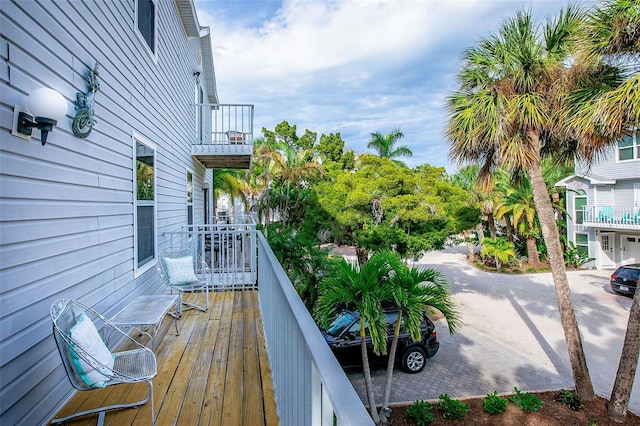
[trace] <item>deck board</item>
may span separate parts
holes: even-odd
[[[207,313],[196,310],[184,311],[178,322],[179,336],[175,334],[172,319],[168,316],[158,330],[156,355],[158,366],[158,374],[154,379],[154,406],[156,417],[156,425],[274,425],[278,424],[275,400],[259,309],[257,290],[223,291],[210,293],[210,308]],[[119,403],[142,399],[146,394],[148,387],[144,384],[114,386],[90,392],[77,392],[60,411],[57,417],[98,406],[104,403]],[[107,412],[105,420],[106,425],[150,424],[151,403],[147,403],[143,407]],[[75,426],[95,424],[98,414],[77,419],[68,423]],[[185,295],[203,302],[204,294]]]

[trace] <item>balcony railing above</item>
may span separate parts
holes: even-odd
[[[640,206],[629,206],[589,205],[584,207],[582,225],[587,226],[600,228],[623,229],[632,229],[636,230],[640,229]]]
[[[207,167],[215,169],[228,168],[247,169],[250,165],[253,152],[254,131],[253,126],[254,106],[249,104],[195,104],[196,114],[196,133],[191,154]]]

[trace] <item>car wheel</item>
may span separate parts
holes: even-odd
[[[425,351],[421,348],[417,346],[411,346],[406,349],[403,354],[402,359],[402,367],[405,372],[413,374],[417,373],[423,370],[426,362],[426,356]]]

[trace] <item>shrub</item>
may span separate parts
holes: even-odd
[[[444,418],[451,419],[459,419],[464,417],[469,409],[469,405],[463,403],[458,400],[454,400],[449,397],[448,394],[442,394],[439,396],[440,402],[439,407],[442,412]]]
[[[415,420],[418,426],[424,426],[434,420],[433,419],[432,408],[430,404],[425,401],[415,401],[411,406],[407,408],[407,413],[411,418]]]
[[[531,392],[523,393],[516,387],[514,388],[515,394],[509,398],[519,409],[528,412],[533,412],[537,411],[541,408],[542,404],[542,400],[532,393]]]
[[[486,413],[490,415],[499,414],[505,411],[508,404],[508,400],[498,395],[497,391],[493,391],[495,392],[488,395],[482,399],[483,404],[483,408]]]
[[[577,411],[583,408],[583,404],[581,400],[580,396],[573,392],[567,390],[561,389],[557,393],[554,400],[568,406],[570,408],[575,411]]]

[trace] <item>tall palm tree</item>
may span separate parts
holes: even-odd
[[[588,101],[579,103],[576,108],[567,111],[573,125],[579,130],[587,127],[591,123],[597,123],[608,133],[604,139],[617,140],[632,129],[640,127],[640,6],[636,0],[605,0],[596,5],[590,13],[579,35],[581,56],[578,63],[583,62],[583,69],[589,69],[603,59],[609,64],[618,65],[626,79],[617,87],[600,87],[596,86],[577,94],[576,98],[584,98]],[[640,353],[640,292],[636,292],[629,315],[628,325],[617,374],[607,408],[608,414],[614,420],[620,422],[625,418]]]
[[[349,309],[359,312],[362,365],[371,417],[377,425],[380,421],[375,402],[368,357],[366,337],[368,332],[375,353],[379,354],[387,352],[387,325],[382,302],[391,300],[391,288],[389,284],[392,273],[392,269],[386,257],[378,253],[373,255],[367,262],[360,266],[351,263],[342,258],[335,262],[335,270],[325,279],[320,284],[320,293],[316,307],[316,317],[321,326],[326,327],[330,319],[339,314],[341,309]]]
[[[570,6],[542,28],[534,23],[530,12],[518,11],[515,16],[502,23],[498,32],[482,39],[477,47],[468,49],[464,54],[464,64],[458,75],[459,87],[448,99],[449,118],[447,128],[451,158],[461,163],[480,162],[484,173],[488,175],[496,166],[503,166],[514,172],[524,170],[530,178],[536,207],[549,256],[561,320],[566,340],[577,393],[585,400],[594,399],[594,394],[571,297],[557,225],[542,173],[541,159],[548,152],[558,151],[561,146],[576,145],[566,143],[566,127],[553,109],[560,104],[570,60],[571,38],[582,21],[583,13]]]
[[[399,256],[391,252],[384,252],[383,256],[387,258],[393,269],[391,281],[393,289],[393,302],[399,309],[398,318],[396,322],[387,365],[387,373],[381,412],[382,417],[388,407],[397,346],[401,326],[403,322],[406,329],[410,332],[412,338],[415,342],[420,339],[420,324],[426,308],[433,308],[440,312],[446,320],[450,334],[454,334],[459,328],[461,321],[453,300],[446,277],[438,270],[431,268],[421,269],[409,266],[402,262]]]
[[[383,136],[380,132],[375,132],[371,133],[371,138],[368,143],[367,147],[376,151],[379,157],[387,158],[390,159],[400,166],[406,166],[405,162],[395,159],[398,157],[411,157],[413,154],[409,148],[405,146],[400,146],[396,147],[398,140],[404,137],[404,135],[399,128],[395,128],[389,133]]]

